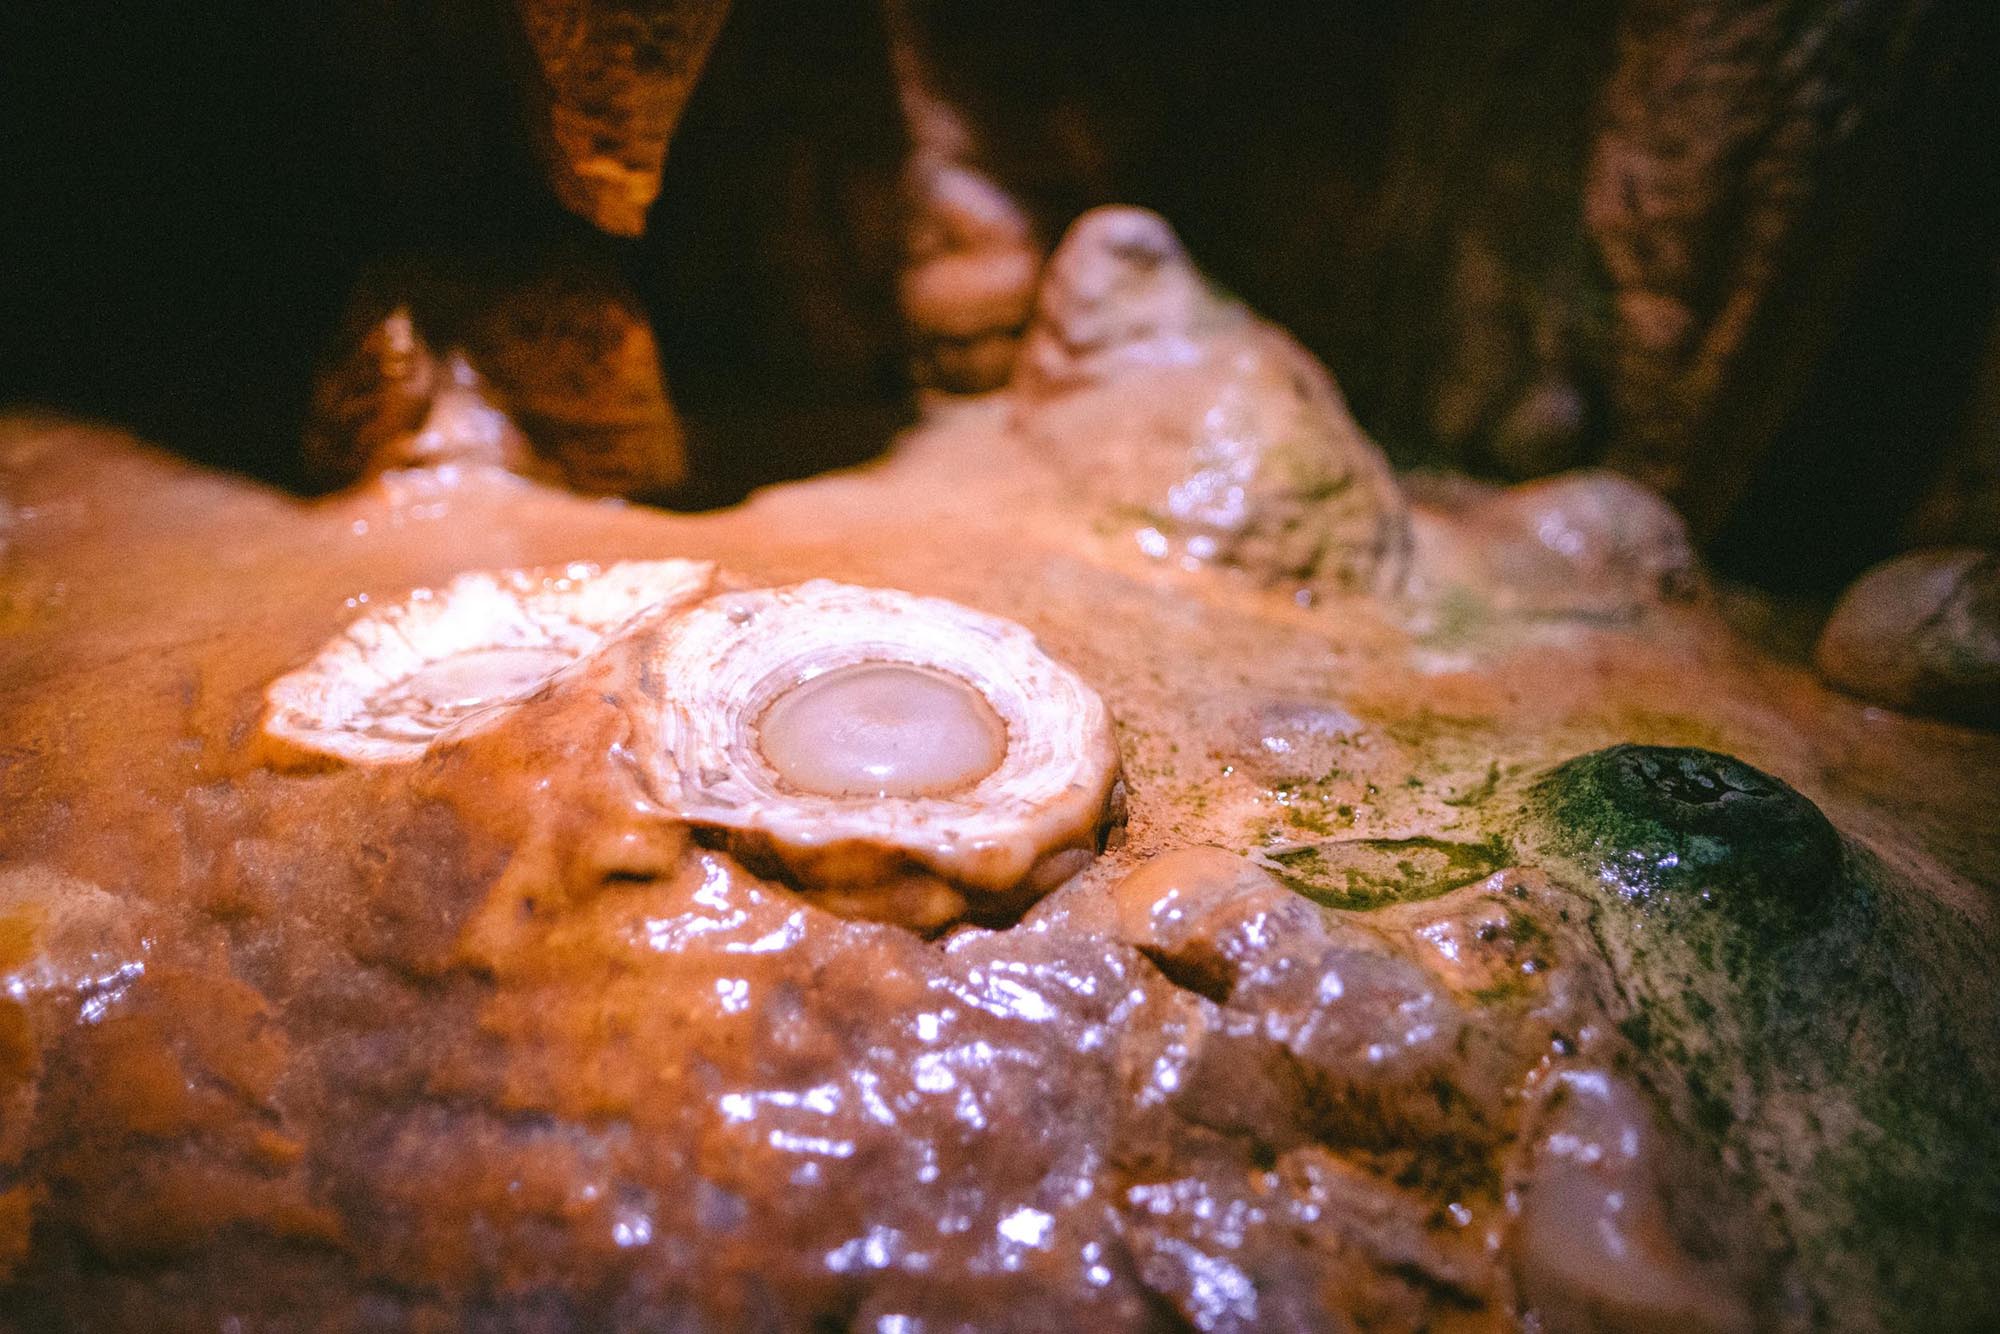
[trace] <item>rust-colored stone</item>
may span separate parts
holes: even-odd
[[[330,485],[348,482],[377,466],[397,449],[398,442],[418,432],[429,411],[441,377],[436,357],[417,328],[407,306],[399,304],[371,319],[364,306],[351,315],[340,346],[318,375],[313,388],[303,447],[308,470],[319,480]]]
[[[1874,713],[1748,651],[1698,604],[1664,603],[1616,620],[1547,604],[1517,610],[1426,568],[1405,601],[1336,593],[1311,606],[1213,567],[1159,563],[1096,516],[994,413],[962,407],[933,421],[870,470],[774,490],[704,515],[598,503],[477,468],[410,475],[308,504],[78,424],[0,420],[0,482],[14,511],[0,597],[41,589],[6,631],[0,685],[0,1006],[19,1007],[0,1057],[0,1192],[0,1227],[0,1310],[24,1329],[528,1325],[554,1309],[556,1328],[807,1326],[927,1312],[954,1323],[1141,1332],[1214,1314],[1204,1274],[1228,1276],[1241,1310],[1220,1328],[1326,1328],[1365,1315],[1385,1330],[1504,1331],[1518,1326],[1518,1265],[1543,1308],[1655,1312],[1691,1268],[1729,1312],[1831,1291],[1862,1329],[1883,1297],[1868,1251],[1821,1227],[1831,1259],[1782,1286],[1809,1209],[1689,1147],[1656,1199],[1650,1173],[1581,1180],[1539,1149],[1586,1127],[1538,1120],[1552,1078],[1599,1069],[1660,1086],[1635,1134],[1680,1145],[1677,1084],[1620,981],[1678,937],[1673,922],[1629,938],[1599,877],[1564,868],[1519,820],[1519,789],[1566,756],[1621,740],[1727,747],[1797,781],[1884,866],[1865,900],[1937,925],[1891,995],[1839,1068],[1993,1029],[1991,794],[2000,738]],[[266,690],[359,618],[466,570],[541,567],[557,579],[672,552],[717,561],[762,584],[814,574],[941,595],[1018,621],[1100,693],[1118,720],[1128,832],[1006,929],[919,934],[837,915],[777,872],[760,874],[669,806],[641,719],[669,686],[648,666],[670,625],[643,619],[607,651],[404,764],[273,769],[256,737]],[[1745,1088],[1729,1145],[1791,1147],[1784,1109],[1835,1101],[1825,1134],[1855,1135],[1841,1088]],[[1659,1205],[1671,1227],[1621,1266],[1538,1264]],[[1762,1052],[1726,995],[1702,1051]],[[1801,968],[1785,1029],[1813,1024],[1832,969]],[[1991,1298],[1989,1248],[1965,1243],[1958,1300]],[[1960,1164],[1903,1129],[1888,1171]],[[1970,1042],[1951,1076],[1985,1099],[1996,1056]],[[1702,789],[1686,780],[1661,799],[1698,807]],[[1984,1114],[1949,1132],[1983,1147]]]
[[[1712,535],[1739,501],[1837,327],[1837,313],[1871,235],[1868,217],[1850,211],[1863,175],[1856,140],[1901,94],[1899,78],[1873,72],[1896,67],[1926,6],[1875,2],[1848,6],[1706,3],[1689,5],[1642,0],[1625,6],[1581,201],[1586,230],[1610,282],[1607,390],[1613,418],[1604,460],[1671,497],[1700,535]],[[1825,225],[1829,217],[1849,220],[1837,231]]]
[[[472,362],[490,381],[513,420],[574,489],[595,494],[638,495],[662,491],[685,476],[684,438],[667,393],[653,330],[646,310],[610,267],[578,259],[559,259],[521,283],[502,286],[469,317],[463,336]]]
[[[336,484],[389,469],[452,462],[493,464],[528,474],[559,478],[576,490],[600,494],[646,495],[672,487],[686,475],[682,431],[667,395],[649,316],[606,258],[588,252],[565,252],[482,264],[431,256],[382,265],[359,283],[345,327],[346,349],[331,359],[316,383],[305,443],[307,462],[318,480]]]
[[[610,234],[636,236],[644,232],[647,211],[657,194],[667,146],[728,9],[728,0],[518,0],[517,11],[533,63],[531,116],[550,184],[563,205]]]

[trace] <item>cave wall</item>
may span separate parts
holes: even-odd
[[[1974,0],[1461,4],[1215,5],[910,1],[901,8],[937,82],[975,137],[980,166],[1021,201],[1045,244],[1088,205],[1122,199],[1160,208],[1215,277],[1296,332],[1336,370],[1361,419],[1401,463],[1452,465],[1508,479],[1604,460],[1660,486],[1681,505],[1724,566],[1785,586],[1829,589],[1871,559],[1915,540],[1993,540],[1996,223],[1989,146],[2000,139],[2000,11]],[[298,484],[297,449],[311,373],[355,286],[387,256],[526,271],[553,249],[605,266],[649,312],[702,484],[677,498],[695,504],[867,453],[909,408],[903,335],[894,301],[907,144],[879,8],[865,0],[737,0],[686,106],[642,238],[613,238],[563,206],[537,145],[515,14],[498,0],[354,0],[199,13],[92,2],[0,18],[6,137],[0,396],[109,413],[200,457]]]

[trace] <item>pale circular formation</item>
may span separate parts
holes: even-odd
[[[640,663],[637,688],[619,692],[653,803],[670,818],[716,830],[756,867],[828,894],[857,914],[933,928],[982,902],[999,911],[1055,884],[1089,861],[1111,812],[1118,758],[1108,710],[1089,685],[1043,652],[1025,627],[940,599],[819,580],[789,587],[713,593],[718,574],[710,563],[672,560],[539,571],[473,572],[358,618],[309,663],[270,685],[263,731],[283,755],[370,765],[414,762],[439,741],[485,730],[617,636]]]
[[[396,604],[362,614],[304,666],[278,679],[267,689],[263,733],[289,751],[361,765],[402,763],[418,759],[439,736],[469,734],[497,718],[499,709],[536,693],[552,676],[599,648],[608,637],[639,619],[695,601],[711,589],[713,563],[687,560],[624,561],[607,567],[579,564],[552,571],[531,570],[463,573],[437,589],[417,589]]]
[[[661,624],[648,658],[659,692],[655,765],[664,803],[693,822],[725,830],[807,879],[828,883],[879,877],[901,862],[967,888],[1001,893],[1018,887],[1052,853],[1096,847],[1118,767],[1109,714],[1101,699],[1075,674],[1046,655],[1024,627],[941,599],[815,580],[791,587],[719,594]]]
[[[799,790],[831,797],[901,797],[944,796],[964,789],[996,770],[1007,750],[1006,727],[976,689],[943,671],[901,663],[861,663],[823,673],[778,696],[755,725],[759,747],[773,770]]]

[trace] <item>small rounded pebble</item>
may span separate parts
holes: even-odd
[[[1830,684],[1864,699],[1904,711],[1927,714],[1984,727],[2000,727],[2000,555],[1975,549],[1943,548],[1909,553],[1869,570],[1846,591],[1821,633],[1814,655],[1819,671]]]

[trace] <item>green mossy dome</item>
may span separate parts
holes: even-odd
[[[1719,908],[1746,923],[1777,929],[1837,891],[1841,865],[1840,836],[1815,804],[1787,784],[1731,756],[1697,748],[1622,744],[1576,757],[1554,768],[1534,786],[1529,801],[1556,847],[1573,859],[1600,867],[1600,876],[1630,902],[1670,912],[1692,903]]]

